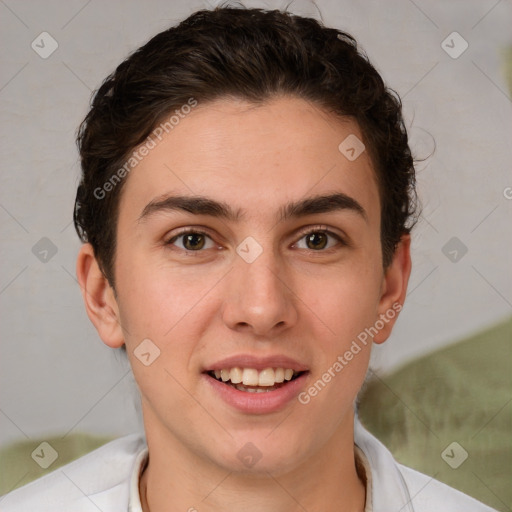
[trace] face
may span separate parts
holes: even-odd
[[[378,323],[377,343],[386,340],[397,313],[387,313],[403,298],[408,275],[408,251],[401,248],[387,273],[382,266],[379,195],[371,160],[365,151],[352,162],[337,147],[351,134],[364,139],[355,121],[337,119],[299,98],[279,98],[257,107],[242,101],[225,99],[198,106],[175,126],[129,174],[120,200],[115,265],[116,295],[105,293],[116,323],[93,319],[105,343],[116,348],[124,343],[141,393],[147,436],[175,443],[202,460],[230,470],[271,471],[276,474],[303,464],[337,440],[352,435],[353,403],[367,371],[371,339],[361,334]],[[243,456],[252,442],[260,459],[252,469]],[[259,383],[258,392],[236,389],[232,383],[221,380],[226,377],[250,385]],[[270,386],[283,374],[288,378],[294,369],[294,379]],[[187,198],[199,196],[205,200],[187,202]]]

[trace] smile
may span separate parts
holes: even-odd
[[[254,368],[245,368],[236,367],[217,370],[208,372],[209,375],[217,380],[233,387],[240,391],[258,393],[273,391],[280,388],[283,384],[296,378],[303,372],[297,371],[290,368],[266,368],[260,371]]]

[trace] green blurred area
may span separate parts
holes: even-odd
[[[362,423],[388,447],[398,461],[464,492],[501,511],[509,511],[512,504],[512,319],[505,323],[415,361],[385,377],[374,376],[360,394],[359,413]],[[457,442],[468,454],[468,458],[455,470],[440,455],[453,442]],[[447,454],[459,456],[450,449]]]
[[[5,494],[34,480],[78,458],[112,440],[114,437],[96,436],[84,433],[75,433],[67,436],[46,437],[32,440],[13,443],[0,450],[0,495]],[[44,440],[58,453],[57,459],[45,470],[36,463],[37,457],[32,458],[32,452],[40,453],[40,450],[36,450]]]
[[[359,415],[364,425],[387,446],[399,462],[431,476],[503,512],[512,511],[512,318],[503,323],[413,362],[383,378],[373,375],[373,379],[360,394]],[[468,453],[467,459],[456,468],[452,468],[441,456],[443,452],[453,455],[453,448],[447,450],[454,441]],[[501,57],[502,69],[509,89],[512,93],[512,45],[503,49]]]

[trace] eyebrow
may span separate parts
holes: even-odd
[[[206,215],[233,222],[241,221],[245,216],[245,211],[241,208],[233,209],[229,204],[203,196],[179,195],[167,195],[156,198],[146,205],[138,219],[140,222],[157,213],[171,211],[182,211],[197,215]],[[279,208],[277,221],[281,222],[293,218],[299,218],[314,214],[326,213],[346,210],[356,213],[366,221],[368,220],[367,214],[363,207],[353,198],[343,193],[338,192],[333,194],[312,196],[298,201],[288,203]]]

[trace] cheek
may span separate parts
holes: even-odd
[[[356,264],[344,267],[338,271],[304,281],[301,294],[313,314],[323,321],[325,329],[334,349],[340,350],[366,328],[372,325],[375,321],[380,295],[381,277],[379,265],[373,262],[362,265]]]
[[[304,302],[308,305],[308,316],[317,328],[311,332],[317,348],[315,351],[316,369],[315,375],[303,398],[315,403],[314,407],[322,408],[329,404],[338,412],[330,419],[334,422],[338,421],[351,406],[365,378],[370,358],[372,341],[366,330],[375,323],[380,293],[380,270],[377,262],[373,261],[362,265],[356,264],[348,266],[338,273],[303,283],[304,287],[301,296],[308,297]],[[310,290],[309,295],[305,294],[308,287]]]
[[[167,403],[170,395],[179,406],[185,407],[190,401],[190,397],[178,383],[185,383],[190,377],[190,366],[198,341],[201,337],[201,324],[198,320],[203,302],[199,300],[204,293],[205,288],[197,283],[191,283],[170,272],[159,271],[157,267],[144,266],[134,261],[132,267],[119,268],[119,307],[120,319],[125,332],[125,341],[133,372],[144,399],[154,404]],[[142,355],[149,352],[149,365],[145,364]],[[202,319],[206,316],[203,308]]]
[[[133,347],[145,338],[150,338],[160,347],[190,344],[191,338],[196,337],[201,325],[200,320],[209,315],[204,306],[208,303],[207,291],[213,288],[219,276],[213,272],[190,271],[192,267],[180,269],[170,268],[164,264],[152,262],[148,256],[124,261],[120,258],[117,276],[120,314],[126,337],[126,344]]]

